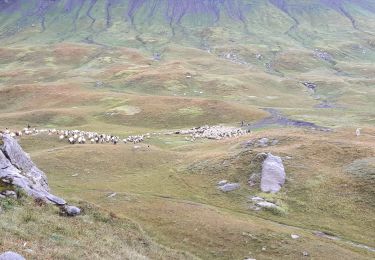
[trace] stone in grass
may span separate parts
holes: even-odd
[[[264,192],[268,192],[275,193],[279,191],[283,185],[284,185],[286,176],[283,164],[281,158],[277,156],[273,156],[270,152],[267,156],[266,160],[263,162],[262,167],[261,182],[260,187],[263,193]]]
[[[252,196],[251,201],[255,202],[259,202],[264,201],[264,198],[259,197],[257,196],[254,197],[253,198]]]
[[[26,259],[22,256],[16,253],[11,251],[8,251],[0,255],[0,260],[24,260]]]
[[[1,194],[6,197],[10,198],[14,198],[16,199],[17,197],[17,193],[15,191],[9,190],[5,190],[7,191],[3,191]]]
[[[291,234],[291,238],[293,239],[297,239],[301,236],[295,234]]]
[[[80,214],[82,210],[75,206],[65,205],[61,208],[61,209],[63,213],[64,213],[68,216],[76,216]]]
[[[274,209],[278,208],[276,204],[266,201],[259,201],[261,202],[257,202],[256,205],[262,208],[269,208],[267,209],[276,208]]]
[[[238,183],[227,183],[221,186],[218,186],[218,189],[224,192],[228,192],[236,190],[240,188],[240,184]]]
[[[228,183],[228,181],[226,180],[222,180],[218,182],[218,186],[222,186]]]

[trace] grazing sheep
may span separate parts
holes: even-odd
[[[355,134],[356,132],[356,135],[357,137],[361,135],[361,130],[360,132],[361,128],[357,128]]]
[[[62,140],[66,137],[64,135],[60,135],[59,138],[61,140]]]
[[[68,139],[70,144],[75,144],[75,139],[73,137],[69,137],[69,139]]]

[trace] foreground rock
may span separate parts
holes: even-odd
[[[270,152],[262,165],[261,183],[260,187],[263,193],[264,192],[268,192],[275,193],[279,191],[284,184],[286,175],[282,161],[280,157],[272,155]]]
[[[26,259],[22,256],[14,252],[9,251],[7,252],[6,252],[0,255],[0,260],[24,260]]]
[[[29,156],[25,153],[16,140],[9,135],[6,134],[1,137],[3,143],[0,147],[0,183],[20,188],[30,196],[36,199],[40,200],[60,206],[66,205],[65,200],[50,193],[50,191],[45,173],[39,169],[37,167],[32,161]]]

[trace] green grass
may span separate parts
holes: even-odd
[[[166,248],[159,245],[146,236],[139,226],[128,220],[120,219],[114,214],[100,209],[93,205],[82,202],[78,204],[84,212],[81,216],[74,218],[60,216],[56,207],[49,205],[38,206],[32,200],[24,199],[21,203],[11,200],[1,201],[1,206],[4,210],[1,221],[2,236],[0,240],[0,251],[10,250],[15,251],[30,259],[101,259],[105,258],[122,259],[193,259],[191,255]]]

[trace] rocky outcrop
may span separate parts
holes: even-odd
[[[283,185],[284,185],[286,176],[282,160],[280,157],[272,155],[270,152],[262,165],[261,183],[260,187],[263,193],[264,192],[268,192],[275,193],[279,191]]]
[[[2,145],[0,145],[0,182],[6,185],[17,187],[21,189],[30,196],[36,199],[40,199],[46,202],[61,206],[66,206],[65,200],[50,193],[50,191],[47,180],[46,174],[37,167],[23,150],[16,140],[9,135],[6,134],[1,137],[2,141]]]

